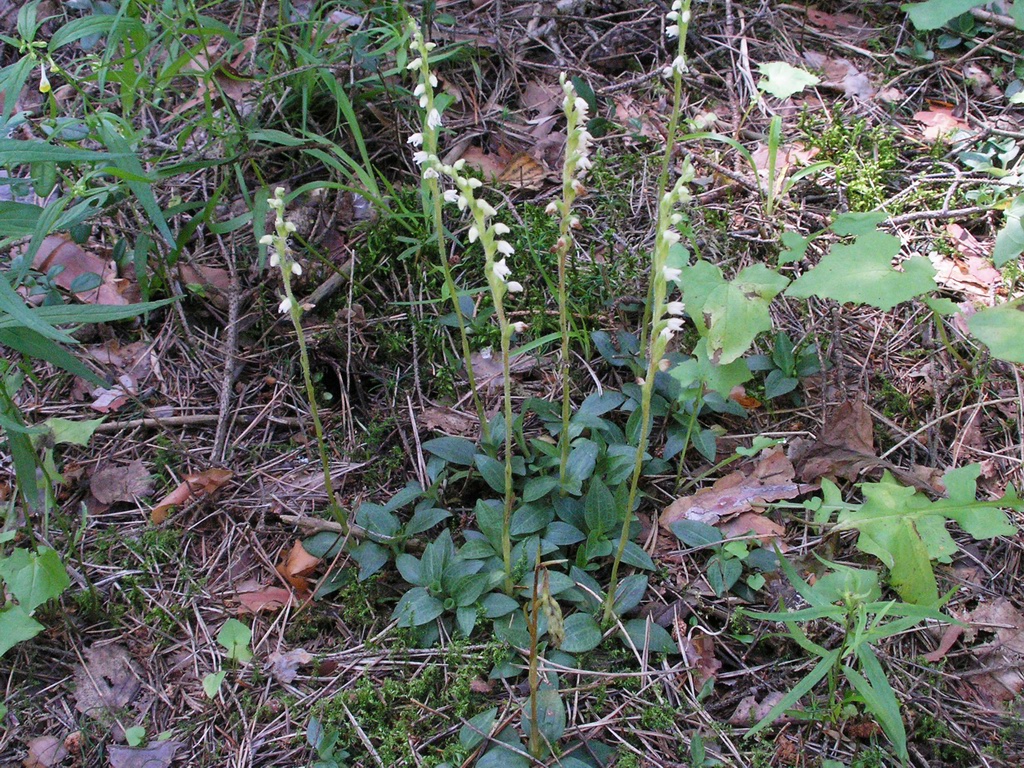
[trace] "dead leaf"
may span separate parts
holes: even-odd
[[[283,557],[276,569],[281,576],[297,590],[301,593],[308,593],[310,587],[308,578],[320,563],[320,559],[308,553],[303,547],[301,541],[296,540],[294,544]]]
[[[133,297],[123,295],[129,290],[129,281],[117,277],[116,263],[89,252],[66,235],[51,235],[44,238],[33,260],[33,268],[43,273],[58,272],[52,281],[60,287],[70,291],[91,277],[95,287],[75,293],[76,298],[84,303],[117,306],[130,304]]]
[[[478,389],[486,388],[489,392],[502,386],[504,381],[503,366],[500,358],[494,355],[491,348],[472,353],[471,362]],[[520,354],[513,354],[510,359],[510,373],[514,375],[528,372],[537,367],[538,363],[534,356]]]
[[[299,668],[312,662],[315,657],[304,649],[300,648],[284,652],[272,652],[269,657],[271,675],[280,682],[286,684],[293,682],[297,676]]]
[[[876,92],[867,74],[863,73],[850,61],[844,58],[829,58],[820,53],[812,51],[806,51],[803,58],[810,67],[822,70],[824,75],[819,87],[839,90],[849,97],[863,101],[871,100]]]
[[[848,13],[829,13],[809,7],[806,12],[809,23],[815,26],[838,34],[844,41],[851,42],[868,40],[877,34],[877,30],[869,25],[866,21],[855,15]]]
[[[460,157],[465,160],[467,166],[481,173],[485,179],[493,182],[501,175],[507,164],[507,160],[496,153],[486,152],[478,146],[470,145]]]
[[[132,748],[117,746],[109,747],[108,755],[110,768],[167,768],[174,761],[177,750],[183,745],[180,741],[156,741],[144,748]]]
[[[664,138],[661,132],[652,120],[649,110],[640,105],[632,98],[624,94],[618,94],[615,98],[615,120],[626,129],[628,136],[623,139],[628,146],[634,142],[629,136],[649,139],[659,142]]]
[[[154,480],[141,461],[138,459],[127,465],[113,464],[102,464],[93,474],[90,481],[90,492],[102,504],[109,505],[119,502],[134,502],[138,497],[152,495],[154,488]]]
[[[802,485],[793,481],[794,467],[780,450],[773,450],[766,455],[749,475],[741,471],[734,472],[716,481],[712,487],[702,489],[690,496],[680,498],[665,508],[660,519],[660,525],[668,530],[672,523],[682,520],[692,520],[712,525],[777,500],[793,498],[816,489],[814,485]]]
[[[35,738],[28,742],[28,752],[22,763],[25,768],[50,768],[62,762],[68,753],[60,739],[48,735]]]
[[[787,549],[783,541],[785,527],[762,515],[752,512],[744,512],[734,519],[717,525],[720,531],[725,538],[736,538],[746,536],[753,532],[760,545],[770,549],[775,545],[783,552]]]
[[[689,627],[685,619],[680,617],[675,620],[676,634],[685,662],[694,672],[694,683],[699,691],[709,679],[715,679],[723,664],[716,658],[715,649],[715,640],[713,636],[697,632],[691,636],[687,634]]]
[[[430,407],[422,411],[420,417],[420,424],[427,430],[439,431],[448,435],[463,436],[474,435],[479,431],[478,417],[468,415],[447,407]]]
[[[964,633],[964,629],[961,625],[950,624],[946,628],[942,635],[939,645],[935,650],[921,655],[925,660],[931,663],[936,663],[942,660],[956,642]]]
[[[208,300],[218,309],[227,310],[229,303],[229,298],[231,291],[231,282],[228,270],[200,265],[180,264],[181,278],[186,284],[200,287]]]
[[[916,112],[912,118],[926,126],[922,134],[925,139],[932,141],[936,141],[962,130],[967,132],[969,125],[963,118],[953,116],[953,108],[936,105],[931,105],[928,110]]]
[[[110,711],[121,709],[131,703],[140,690],[139,673],[134,661],[126,648],[119,645],[95,645],[84,651],[85,664],[76,668],[75,685],[76,710],[90,717],[100,719]]]
[[[781,692],[772,692],[759,701],[752,695],[743,698],[736,707],[733,714],[729,719],[729,724],[739,727],[748,727],[758,722],[766,716],[776,704],[784,698],[785,694]],[[776,721],[777,723],[788,722],[793,719],[785,716]]]
[[[961,257],[953,258],[935,251],[929,253],[929,258],[936,271],[935,281],[947,291],[967,296],[976,302],[988,306],[993,306],[998,292],[1003,286],[1002,274],[990,262],[987,251],[972,234],[959,225],[951,224],[945,228]]]
[[[511,187],[515,189],[536,190],[542,189],[548,178],[548,172],[529,153],[521,152],[513,157],[497,177],[497,182]]]
[[[815,441],[794,440],[790,449],[790,457],[797,469],[797,475],[803,482],[813,482],[824,476],[836,476],[854,480],[866,469],[879,466],[873,444],[873,425],[871,416],[863,400],[859,398],[841,404],[828,416],[820,437]]]
[[[195,96],[175,108],[163,121],[166,122],[198,105],[203,104],[208,95],[215,102],[227,98],[242,116],[248,115],[255,106],[256,98],[249,98],[257,92],[259,84],[255,79],[244,75],[239,71],[250,57],[257,43],[256,38],[250,37],[243,41],[242,49],[230,63],[220,56],[223,40],[219,38],[210,39],[205,47],[195,52],[191,62],[179,71],[184,75],[198,75],[199,81]]]
[[[233,474],[230,470],[211,468],[198,473],[187,475],[182,483],[173,491],[165,496],[151,512],[151,521],[156,525],[163,523],[172,507],[180,506],[195,496],[206,495],[212,495],[231,479]]]
[[[239,604],[237,611],[239,615],[250,613],[255,614],[264,611],[272,611],[279,610],[293,601],[293,593],[288,589],[281,587],[266,586],[245,590],[239,589],[235,596]]]
[[[969,680],[992,702],[1004,702],[1012,700],[1024,690],[1024,617],[1010,601],[1004,598],[998,598],[992,602],[981,605],[966,618],[971,625],[970,635],[980,631],[995,632],[995,641],[973,648],[981,663],[989,669],[980,675],[972,676]]]

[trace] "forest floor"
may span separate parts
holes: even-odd
[[[118,272],[79,302],[103,304],[102,289],[129,299],[179,297],[141,320],[88,326],[77,332],[81,355],[109,384],[100,388],[35,361],[14,399],[28,422],[105,418],[86,446],[59,445],[55,455],[63,480],[45,515],[20,506],[9,456],[0,452],[0,490],[17,543],[44,542],[62,556],[71,587],[34,614],[46,629],[0,658],[6,716],[0,726],[0,766],[473,766],[882,766],[899,764],[890,738],[847,678],[828,676],[781,718],[749,739],[744,734],[814,667],[813,648],[836,649],[855,628],[824,619],[805,623],[807,645],[780,634],[785,627],[740,612],[794,608],[794,585],[767,561],[777,549],[811,585],[829,560],[889,574],[852,531],[817,526],[810,501],[831,487],[852,506],[894,478],[919,499],[942,498],[944,471],[976,465],[978,498],[997,499],[1024,482],[1022,367],[998,360],[969,335],[965,313],[1021,294],[1021,261],[993,268],[992,246],[1019,186],[1024,36],[1001,15],[978,11],[930,33],[915,30],[898,3],[718,1],[694,3],[683,89],[684,132],[670,171],[693,162],[690,249],[727,276],[766,263],[793,279],[841,239],[826,229],[839,212],[876,212],[879,229],[899,239],[900,257],[926,256],[937,269],[935,297],[953,300],[962,312],[942,318],[920,300],[883,310],[851,301],[780,296],[770,304],[772,327],[746,356],[753,375],[722,398],[701,399],[681,454],[678,428],[656,419],[650,454],[662,464],[643,478],[637,544],[654,559],[644,598],[621,617],[662,628],[672,645],[623,642],[615,626],[593,650],[549,655],[566,717],[563,742],[541,761],[491,747],[500,738],[518,745],[527,686],[525,648],[481,618],[468,638],[444,621],[433,636],[397,626],[392,613],[409,586],[393,562],[361,581],[331,519],[293,328],[277,314],[281,284],[255,234],[273,224],[264,200],[282,185],[304,270],[296,280],[320,413],[327,431],[334,490],[345,509],[387,503],[415,481],[450,515],[428,537],[477,529],[476,500],[493,493],[472,472],[443,469],[424,444],[440,437],[480,437],[407,136],[421,129],[409,74],[395,65],[409,44],[400,6],[365,2],[125,3],[144,25],[145,41],[75,40],[53,53],[52,93],[38,93],[37,66],[17,102],[27,121],[10,129],[16,138],[39,138],[46,119],[116,115],[144,173],[164,169],[151,188],[177,245],[170,247],[130,179],[61,166],[61,181],[40,205],[82,186],[110,185],[89,230],[44,246],[47,268],[116,263]],[[511,319],[529,322],[511,372],[515,406],[561,398],[554,256],[557,227],[544,208],[561,193],[563,71],[589,103],[594,146],[569,278],[574,331],[572,401],[636,388],[627,348],[640,337],[672,90],[661,71],[673,59],[664,32],[667,6],[623,0],[525,3],[438,0],[431,19],[435,71],[446,102],[441,158],[478,171],[517,251],[508,261],[528,290],[512,304]],[[909,765],[1015,766],[1024,761],[1024,539],[1019,535],[976,539],[950,524],[956,546],[934,564],[944,611],[964,626],[925,621],[873,644],[906,730]],[[449,252],[456,283],[473,298],[472,358],[487,413],[501,409],[502,376],[480,257],[453,208]],[[782,99],[761,89],[770,61],[814,72],[819,83]],[[43,2],[39,41],[105,4]],[[668,521],[698,518],[723,536],[702,546],[679,540]],[[590,579],[607,585],[610,559],[567,550]],[[17,4],[0,3],[0,33],[17,38]],[[772,150],[779,187],[767,209],[764,183]],[[465,724],[496,707],[483,741]],[[698,337],[692,323],[672,343],[685,355]],[[769,147],[772,116],[782,117],[778,147]],[[407,550],[421,556],[427,532],[416,532]],[[535,404],[526,437],[543,433]],[[686,517],[701,502],[722,514]],[[605,414],[620,430],[629,413]],[[1,66],[22,54],[6,45]],[[412,505],[393,506],[403,523]]]

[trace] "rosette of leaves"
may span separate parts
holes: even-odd
[[[484,562],[467,558],[458,553],[449,531],[445,530],[432,542],[427,545],[421,558],[406,554],[399,555],[395,562],[401,575],[412,587],[400,599],[394,610],[392,618],[397,620],[399,627],[421,627],[420,640],[428,644],[440,635],[436,623],[439,619],[446,624],[446,630],[450,632],[452,618],[461,634],[467,637],[472,633],[478,617],[495,618],[511,613],[518,605],[513,598],[490,591],[501,582],[501,572],[488,576],[483,574]]]
[[[756,598],[755,592],[765,584],[763,573],[770,573],[778,570],[778,559],[774,552],[759,546],[750,547],[746,541],[726,541],[720,531],[712,526],[694,520],[679,520],[671,524],[671,530],[683,543],[692,548],[710,548],[713,552],[706,565],[705,575],[716,596],[721,597],[730,591],[745,600],[752,601]],[[748,571],[747,579],[740,582],[744,569]]]

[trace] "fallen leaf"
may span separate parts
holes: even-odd
[[[955,259],[935,251],[929,253],[929,258],[936,270],[935,281],[947,291],[968,296],[977,303],[987,306],[994,306],[998,291],[1003,287],[1002,273],[991,264],[987,251],[972,234],[959,225],[951,224],[945,228],[960,255]]]
[[[177,750],[183,745],[180,741],[154,741],[150,746],[143,748],[132,748],[117,746],[109,746],[108,755],[110,768],[167,768],[174,761]]]
[[[478,389],[485,388],[490,391],[502,386],[504,380],[503,367],[500,357],[495,356],[489,348],[472,353],[471,362]],[[513,354],[510,358],[510,373],[514,375],[528,372],[537,367],[538,363],[534,356],[520,354]]]
[[[137,459],[129,464],[102,464],[93,474],[90,480],[90,492],[102,504],[109,505],[119,502],[134,502],[138,497],[151,495],[154,489],[154,480],[141,461]]]
[[[301,541],[297,540],[283,557],[276,569],[281,576],[297,590],[301,593],[307,593],[310,587],[308,578],[320,563],[320,559],[308,553],[303,547]]]
[[[964,629],[961,625],[950,624],[945,629],[940,640],[939,646],[935,650],[921,655],[925,660],[931,663],[936,663],[942,660],[956,642],[964,633]]]
[[[45,237],[33,259],[33,268],[43,273],[57,272],[52,281],[60,287],[75,292],[75,296],[84,303],[117,306],[130,304],[130,298],[124,295],[129,286],[129,281],[118,279],[116,263],[89,252],[66,235],[52,235]],[[81,290],[82,284],[91,286],[86,290]]]
[[[200,265],[180,264],[181,279],[188,285],[199,286],[209,301],[216,307],[223,310],[228,308],[231,289],[230,274],[228,270]]]
[[[542,189],[550,174],[529,153],[521,152],[513,157],[497,177],[497,182],[516,189],[537,190]]]
[[[764,515],[751,512],[745,512],[734,518],[717,526],[725,538],[737,538],[753,533],[760,544],[769,549],[776,545],[781,551],[787,550],[782,540],[785,533],[785,528]]]
[[[841,38],[848,42],[868,40],[877,34],[877,30],[858,16],[848,13],[828,13],[815,8],[808,7],[806,12],[809,23],[819,28],[838,33]]]
[[[912,118],[926,126],[922,134],[925,139],[936,141],[962,130],[965,131],[969,129],[969,124],[961,118],[953,116],[953,108],[933,105],[928,110],[916,112]]]
[[[752,695],[743,698],[737,705],[733,714],[729,719],[729,724],[739,727],[748,727],[758,722],[766,716],[776,704],[784,698],[785,694],[781,692],[771,692],[759,701]],[[784,716],[775,722],[779,723],[791,721],[792,719]]]
[[[500,176],[507,166],[507,160],[496,153],[486,152],[478,146],[470,145],[460,157],[465,160],[467,166],[481,173],[486,180],[494,181]]]
[[[208,97],[215,102],[227,97],[242,117],[248,115],[255,106],[255,99],[249,98],[257,91],[259,83],[254,79],[241,74],[239,70],[251,55],[257,43],[256,38],[250,37],[243,41],[242,49],[231,62],[226,62],[220,54],[223,40],[219,38],[210,39],[204,48],[195,52],[191,62],[180,70],[181,75],[197,75],[199,79],[196,95],[191,99],[177,106],[164,120],[165,122],[205,102]]]
[[[163,498],[151,512],[151,521],[157,525],[163,523],[172,507],[180,506],[195,496],[206,495],[212,495],[231,479],[233,473],[228,470],[216,468],[210,468],[199,473],[187,475],[177,488]]]
[[[429,407],[422,411],[419,419],[422,426],[428,430],[439,431],[449,435],[461,436],[476,435],[479,429],[478,417],[467,415],[448,407]]]
[[[278,610],[289,604],[293,598],[293,593],[286,588],[266,586],[248,590],[240,590],[236,593],[235,597],[239,603],[237,614],[241,615],[247,613],[254,614],[264,611],[273,611]]]
[[[1010,601],[1004,598],[998,598],[992,602],[981,605],[966,617],[971,626],[971,634],[983,631],[996,633],[994,641],[973,648],[980,661],[988,670],[979,675],[972,676],[970,680],[990,701],[999,703],[1012,700],[1024,690],[1024,617]]]
[[[300,648],[284,652],[272,652],[269,657],[271,675],[280,682],[285,684],[293,682],[297,676],[299,667],[312,663],[314,656],[304,649]]]
[[[630,137],[639,137],[661,142],[663,138],[662,134],[652,120],[649,111],[643,107],[630,97],[624,94],[619,94],[615,99],[615,120],[626,129],[628,136],[623,139],[627,145],[634,143]]]
[[[35,738],[28,742],[27,754],[22,763],[25,768],[49,768],[62,762],[68,753],[60,739],[48,735]]]
[[[132,702],[140,690],[139,673],[134,661],[126,648],[119,645],[95,645],[84,651],[85,664],[77,667],[75,675],[75,688],[76,710],[90,717],[101,719],[109,712],[119,710]]]
[[[679,498],[663,510],[660,520],[660,525],[668,530],[673,523],[682,520],[691,520],[712,525],[777,500],[794,498],[815,489],[814,485],[805,485],[794,482],[794,467],[780,450],[772,450],[760,461],[751,475],[739,470],[719,479],[709,488],[703,488],[690,496]]]
[[[715,649],[715,640],[713,636],[697,632],[688,636],[689,626],[684,618],[680,617],[675,620],[676,636],[687,666],[694,671],[694,684],[699,691],[709,679],[715,679],[723,664],[716,658]]]
[[[841,91],[849,97],[864,101],[872,99],[876,92],[867,74],[863,73],[850,61],[844,58],[829,58],[818,52],[806,51],[803,59],[813,68],[822,70],[824,75],[821,87],[830,88]]]

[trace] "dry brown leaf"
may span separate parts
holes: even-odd
[[[497,182],[516,189],[537,190],[542,189],[549,176],[548,171],[528,153],[522,152],[513,157],[497,177]]]
[[[847,42],[861,41],[869,39],[876,35],[877,31],[864,20],[855,15],[841,12],[837,13],[829,13],[809,7],[806,12],[809,23],[815,26],[841,35],[842,39]]]
[[[308,593],[310,587],[308,578],[320,563],[320,559],[310,554],[304,549],[300,540],[296,540],[293,545],[282,558],[282,562],[278,564],[276,568],[279,574],[300,593]]]
[[[1010,601],[1004,598],[1000,598],[982,605],[966,617],[972,627],[964,635],[970,638],[979,631],[994,632],[996,640],[973,648],[983,666],[989,669],[981,674],[971,676],[970,681],[979,691],[990,706],[1012,700],[1024,690],[1024,617]]]
[[[100,257],[87,251],[66,235],[50,235],[44,239],[33,260],[33,267],[44,274],[56,269],[60,270],[52,282],[70,292],[75,281],[89,275],[95,275],[100,281],[98,287],[75,293],[76,298],[85,303],[116,306],[129,304],[134,297],[125,295],[130,285],[129,281],[117,278],[117,270],[115,262]]]
[[[936,663],[942,660],[956,642],[964,633],[964,628],[959,625],[952,624],[947,626],[941,637],[939,645],[935,650],[921,655],[925,660],[931,663]]]
[[[228,308],[231,289],[230,274],[228,270],[200,265],[180,264],[181,278],[186,284],[200,286],[206,296],[215,307],[224,310]]]
[[[76,709],[83,714],[97,719],[106,717],[108,712],[119,710],[132,702],[140,690],[139,673],[134,661],[126,648],[119,645],[94,646],[84,651],[85,664],[76,668],[75,679],[75,689]]]
[[[299,668],[312,662],[315,657],[304,649],[300,648],[284,652],[272,652],[269,657],[271,675],[280,682],[286,684],[293,682],[297,676]]]
[[[925,126],[922,134],[925,139],[935,141],[961,130],[969,130],[969,124],[961,118],[954,116],[952,108],[938,105],[931,105],[928,110],[916,112],[912,118]]]
[[[487,349],[472,353],[471,362],[478,389],[485,388],[489,391],[501,387],[504,381],[503,366],[500,358]],[[530,355],[513,354],[510,360],[510,371],[513,376],[531,371],[539,365],[536,358]]]
[[[448,435],[463,436],[475,435],[479,429],[478,417],[462,413],[451,408],[443,407],[429,407],[422,411],[419,418],[420,424],[427,430],[439,431]]]
[[[487,152],[475,145],[470,145],[460,157],[466,161],[466,165],[482,174],[484,178],[493,182],[503,173],[509,161],[498,153]]]
[[[236,614],[256,614],[263,611],[274,611],[279,610],[290,603],[293,599],[293,593],[288,589],[281,587],[268,586],[245,590],[240,589],[235,597],[239,604]]]
[[[50,768],[62,762],[68,753],[60,739],[48,735],[35,738],[29,741],[27,747],[27,755],[24,759],[22,765],[26,768]]]
[[[631,97],[620,93],[615,98],[615,120],[627,130],[627,137],[623,138],[627,145],[633,143],[628,136],[638,136],[660,142],[664,137],[651,118],[650,111],[639,104]]]
[[[862,72],[850,61],[844,58],[829,58],[818,52],[806,51],[803,58],[809,66],[822,71],[824,75],[819,87],[839,90],[849,97],[864,101],[872,99],[876,93],[868,75]]]
[[[127,502],[135,501],[138,497],[151,495],[155,487],[153,479],[141,460],[136,460],[127,465],[113,464],[101,464],[90,479],[90,492],[101,503],[107,505],[122,501]]]
[[[686,663],[694,672],[694,682],[699,691],[709,679],[714,679],[723,664],[716,658],[715,649],[715,640],[713,636],[697,632],[691,636],[688,635],[689,626],[684,618],[680,617],[675,620],[676,635]]]
[[[177,488],[163,498],[151,512],[151,521],[157,525],[163,523],[172,507],[180,506],[195,496],[204,495],[211,495],[221,488],[233,475],[232,471],[216,468],[210,468],[199,473],[187,475]]]
[[[177,750],[182,746],[182,742],[166,740],[168,741],[157,741],[144,748],[133,748],[117,746],[110,746],[108,754],[110,768],[167,768],[174,761]]]
[[[783,540],[786,528],[763,515],[752,512],[744,512],[735,518],[718,525],[719,531],[727,538],[736,538],[746,536],[752,532],[760,544],[770,549],[776,545],[783,553],[786,549]]]
[[[733,714],[729,719],[729,724],[739,727],[748,727],[758,722],[766,716],[776,704],[784,698],[785,694],[781,692],[772,692],[759,701],[752,695],[743,698],[738,704]],[[782,717],[775,722],[789,722],[793,718]]]
[[[988,257],[987,251],[972,234],[957,224],[950,224],[945,228],[961,257],[955,259],[937,252],[930,253],[929,258],[936,270],[936,282],[948,291],[968,296],[973,300],[987,306],[994,305],[998,291],[1002,288],[1003,282],[1001,272],[994,267]]]
[[[680,498],[665,508],[660,519],[660,525],[668,530],[672,523],[682,520],[690,520],[713,525],[776,500],[792,498],[814,490],[815,486],[793,482],[794,468],[781,450],[774,450],[767,453],[749,475],[739,470],[717,480],[712,487],[702,489],[690,496]]]
[[[195,97],[179,105],[165,118],[165,122],[199,105],[203,104],[208,94],[215,101],[221,99],[222,95],[232,102],[236,110],[244,116],[252,110],[256,99],[251,97],[257,91],[259,83],[250,77],[242,75],[239,70],[251,55],[257,43],[256,37],[244,39],[242,49],[230,63],[218,59],[221,47],[221,39],[214,39],[207,43],[206,47],[195,55],[188,69],[182,68],[181,73],[185,75],[198,75],[200,79]]]

